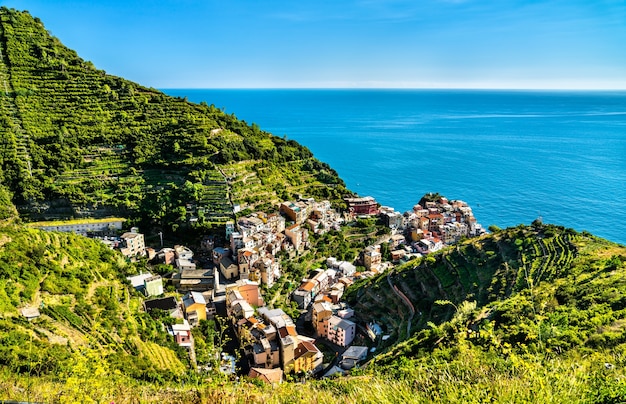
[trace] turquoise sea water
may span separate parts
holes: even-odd
[[[531,222],[541,215],[544,221],[590,232],[626,245],[626,92],[550,92],[451,90],[169,90],[165,93],[198,102],[205,101],[279,136],[285,135],[308,147],[319,159],[330,164],[346,182],[348,187],[363,196],[370,195],[382,203],[402,212],[410,209],[425,192],[438,192],[452,199],[463,199],[471,205],[479,222],[486,226],[493,224],[503,227]]]

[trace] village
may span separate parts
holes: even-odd
[[[449,201],[444,197],[418,205],[403,214],[389,207],[380,206],[373,197],[344,198],[348,209],[341,213],[332,208],[330,202],[304,198],[282,202],[273,213],[255,212],[226,223],[223,243],[219,243],[220,237],[206,236],[200,242],[199,252],[180,245],[156,249],[146,245],[143,234],[135,227],[117,237],[95,236],[131,260],[143,256],[153,265],[166,265],[172,269],[164,276],[147,272],[127,278],[131,285],[146,297],[143,308],[148,312],[157,310],[167,313],[174,321],[168,321],[167,331],[176,344],[188,351],[192,363],[200,369],[204,364],[196,363],[192,330],[204,321],[218,317],[234,336],[235,352],[221,352],[219,359],[221,371],[234,375],[239,372],[269,383],[280,383],[286,375],[315,375],[319,377],[346,373],[366,360],[376,348],[365,344],[387,337],[377,323],[359,324],[355,319],[355,312],[342,301],[343,292],[357,280],[390,270],[397,265],[439,250],[462,239],[482,235],[484,231],[465,202],[456,200]],[[294,319],[283,310],[265,302],[262,291],[271,288],[282,275],[281,262],[297,257],[310,248],[310,236],[338,230],[360,218],[377,218],[388,230],[375,244],[367,245],[353,261],[343,261],[331,256],[325,258],[325,267],[312,268],[289,296],[300,315]],[[73,232],[93,236],[114,230],[121,233],[125,219],[113,219],[34,224],[44,230]],[[389,251],[380,250],[384,243]]]

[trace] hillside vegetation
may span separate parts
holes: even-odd
[[[349,296],[363,319],[378,319],[400,342],[383,349],[366,367],[345,378],[307,381],[306,385],[287,383],[273,387],[251,382],[231,383],[215,372],[197,373],[191,370],[188,358],[169,341],[156,320],[142,313],[139,298],[123,280],[124,275],[137,270],[102,245],[78,236],[34,230],[6,222],[0,229],[1,310],[0,397],[43,401],[188,402],[314,402],[338,400],[345,402],[499,402],[620,402],[626,399],[626,248],[592,236],[549,225],[520,226],[470,241],[399,269],[388,277],[417,309],[409,338],[404,334],[410,310],[391,290],[385,275],[350,289]],[[39,306],[43,316],[33,321],[24,320],[18,309]]]
[[[27,218],[119,215],[140,216],[156,225],[182,224],[193,214],[201,222],[222,222],[232,216],[234,203],[244,208],[261,208],[299,194],[338,201],[346,191],[343,183],[329,166],[315,159],[309,150],[294,141],[274,136],[210,105],[189,103],[186,99],[169,97],[157,90],[144,87],[97,69],[47,32],[41,21],[27,13],[1,7],[0,15],[0,180],[8,187],[21,214]]]
[[[176,380],[188,367],[186,356],[169,339],[166,333],[161,330],[161,324],[140,311],[142,298],[128,286],[124,276],[136,272],[135,266],[125,262],[120,254],[112,251],[102,243],[70,234],[40,231],[13,224],[2,224],[0,230],[0,360],[3,370],[13,374],[28,374],[32,376],[53,376],[60,379],[71,377],[77,371],[76,366],[87,366],[81,371],[101,374],[124,375],[141,380]],[[23,309],[38,309],[42,316],[28,322],[21,314]]]

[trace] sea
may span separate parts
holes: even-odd
[[[590,233],[626,245],[626,91],[417,90],[349,89],[165,89],[165,93],[195,102],[204,101],[278,136],[296,140],[310,149],[317,158],[331,165],[350,189],[362,196],[372,196],[381,204],[403,212],[411,209],[425,193],[437,192],[451,199],[461,199],[471,206],[478,221],[486,228],[491,225],[502,227],[529,224],[536,219]]]

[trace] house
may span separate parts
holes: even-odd
[[[164,292],[163,285],[163,281],[161,276],[157,275],[144,279],[144,287],[145,295],[149,297],[162,295]]]
[[[344,200],[347,204],[350,211],[358,215],[374,215],[378,214],[378,205],[374,198],[370,196],[366,197],[360,198],[344,198]]]
[[[323,355],[321,352],[312,342],[304,340],[299,342],[294,352],[294,358],[291,370],[296,373],[301,372],[310,372],[322,365]]]
[[[267,256],[258,260],[254,265],[260,274],[260,279],[261,283],[269,287],[273,286],[275,280],[280,278],[281,274],[280,269],[280,264],[275,260],[273,256],[267,254]]]
[[[252,344],[252,362],[255,367],[270,369],[275,368],[280,366],[280,350],[276,339],[270,340],[267,338],[261,337]]]
[[[145,253],[145,246],[144,235],[140,233],[132,232],[126,232],[120,236],[123,246],[120,250],[124,256],[129,257],[133,257]]]
[[[23,317],[24,317],[29,321],[31,321],[39,317],[40,315],[39,309],[36,307],[26,307],[21,309],[21,313]]]
[[[170,313],[170,315],[174,313],[178,310],[178,304],[175,298],[170,296],[171,297],[167,297],[149,300],[144,301],[143,305],[147,313],[155,309],[166,311]]]
[[[279,211],[291,220],[297,224],[302,224],[308,218],[309,214],[309,206],[305,202],[299,201],[295,202],[289,201],[281,203]]]
[[[397,262],[399,261],[406,256],[406,251],[402,249],[401,250],[397,250],[391,251],[391,257],[393,262]]]
[[[258,379],[264,382],[272,385],[281,383],[283,379],[283,372],[281,368],[269,369],[251,367],[248,377]]]
[[[344,261],[340,262],[338,266],[338,270],[344,274],[342,275],[349,276],[353,276],[356,271],[356,267],[352,264],[348,262]]]
[[[364,361],[367,357],[368,351],[368,347],[364,346],[350,346],[344,353],[341,357],[340,364],[341,368],[348,370],[352,369],[357,363]]]
[[[193,337],[191,333],[191,328],[187,320],[183,320],[183,324],[173,324],[168,327],[168,333],[173,336],[176,343],[178,345],[185,348],[190,349],[193,347]]]
[[[196,268],[196,264],[186,259],[179,258],[175,259],[175,264],[176,268],[180,271],[187,270],[195,270]]]
[[[276,233],[280,233],[284,232],[285,228],[285,218],[279,215],[280,214],[269,214],[267,217],[267,225],[269,229]]]
[[[236,254],[239,249],[244,247],[244,234],[243,234],[239,232],[232,232],[230,236],[230,248],[233,253]]]
[[[176,289],[182,292],[192,291],[201,292],[218,289],[219,285],[219,275],[216,268],[213,269],[186,269],[172,276],[172,283]]]
[[[248,319],[254,315],[254,309],[249,303],[242,299],[238,299],[231,302],[229,309],[229,315],[237,319]]]
[[[235,283],[230,285],[226,285],[226,289],[227,297],[230,291],[236,291],[240,294],[241,298],[253,306],[260,307],[265,305],[264,301],[260,291],[259,284],[248,280],[240,280]],[[227,298],[227,305],[228,303],[228,296]]]
[[[101,219],[80,219],[64,221],[34,222],[27,225],[32,227],[47,231],[71,232],[84,235],[88,233],[103,233],[112,232],[116,230],[121,230],[126,219],[120,218],[105,218]]]
[[[312,324],[318,335],[325,338],[328,334],[329,320],[333,313],[330,305],[326,302],[315,302],[312,307]]]
[[[380,252],[374,249],[372,249],[365,252],[363,257],[364,265],[367,271],[371,271],[378,270],[382,261],[382,256]]]
[[[225,225],[225,236],[226,240],[230,240],[230,236],[235,230],[235,222],[233,221],[227,221]]]
[[[142,273],[138,275],[132,276],[125,278],[130,282],[134,289],[141,293],[147,294],[145,289],[146,285],[145,282],[147,279],[151,279],[154,278],[154,275],[148,272],[146,273]],[[147,295],[150,296],[152,295]]]
[[[298,308],[300,309],[304,309],[308,307],[311,302],[312,298],[310,291],[302,290],[303,289],[298,289],[292,293],[292,300],[298,304]]]
[[[356,333],[356,324],[351,321],[342,318],[337,316],[331,316],[328,322],[328,332],[327,339],[332,342],[340,346],[344,347],[350,345],[354,338]]]
[[[353,317],[355,313],[353,309],[349,308],[345,308],[338,311],[337,312],[337,316],[346,319]]]
[[[237,252],[238,273],[241,279],[248,279],[252,267],[259,258],[259,254],[251,248],[245,248],[241,247]]]
[[[228,256],[224,256],[221,260],[219,264],[220,271],[225,278],[229,280],[239,277],[239,268]]]
[[[226,256],[230,255],[230,250],[220,247],[215,247],[212,252],[212,256],[213,262],[216,266],[218,266],[223,257]]]
[[[307,241],[308,241],[308,234],[307,230],[303,228],[297,223],[285,229],[285,234],[295,249],[300,251],[304,249]]]
[[[187,247],[180,245],[176,245],[175,244],[174,249],[176,256],[176,258],[181,259],[183,259],[191,261],[193,258],[194,254],[192,250]]]
[[[197,326],[200,320],[207,320],[207,313],[206,309],[207,303],[202,293],[196,292],[190,292],[183,297],[183,307],[185,315],[191,326]]]
[[[165,264],[174,265],[176,264],[176,254],[174,249],[170,248],[162,248],[161,250],[156,253],[156,259],[157,261]]]

